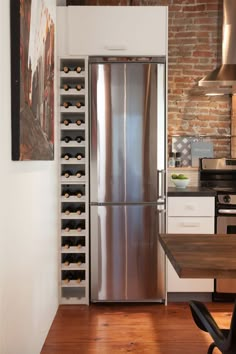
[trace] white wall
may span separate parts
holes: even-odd
[[[10,0],[3,0],[1,4],[0,19],[0,148],[0,285],[0,354],[38,354],[42,346],[58,306],[57,269],[58,246],[57,235],[58,196],[57,177],[57,163],[53,161],[29,162],[11,162],[11,153],[10,68],[10,45],[9,14]]]

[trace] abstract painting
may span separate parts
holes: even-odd
[[[18,160],[22,161],[31,160],[53,160],[54,156],[54,80],[55,73],[54,66],[54,59],[56,3],[55,0],[11,0],[11,89],[12,143],[12,160]]]

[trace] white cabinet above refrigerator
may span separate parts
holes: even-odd
[[[168,48],[168,7],[164,6],[70,6],[66,7],[57,7],[57,21],[58,55],[71,55],[73,56],[82,55],[133,56],[167,56]]]

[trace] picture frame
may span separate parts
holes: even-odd
[[[54,67],[55,57],[55,28],[56,6],[55,0],[10,0],[10,10],[11,70],[11,113],[12,157],[13,161],[54,160],[54,118],[55,110],[54,106],[55,78],[55,71]]]

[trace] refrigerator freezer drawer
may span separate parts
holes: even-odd
[[[161,254],[162,250],[158,242],[158,231],[159,217],[156,205],[108,205],[104,206],[91,206],[91,302],[106,301],[162,301],[165,295],[164,282],[165,277],[164,266],[164,259]]]

